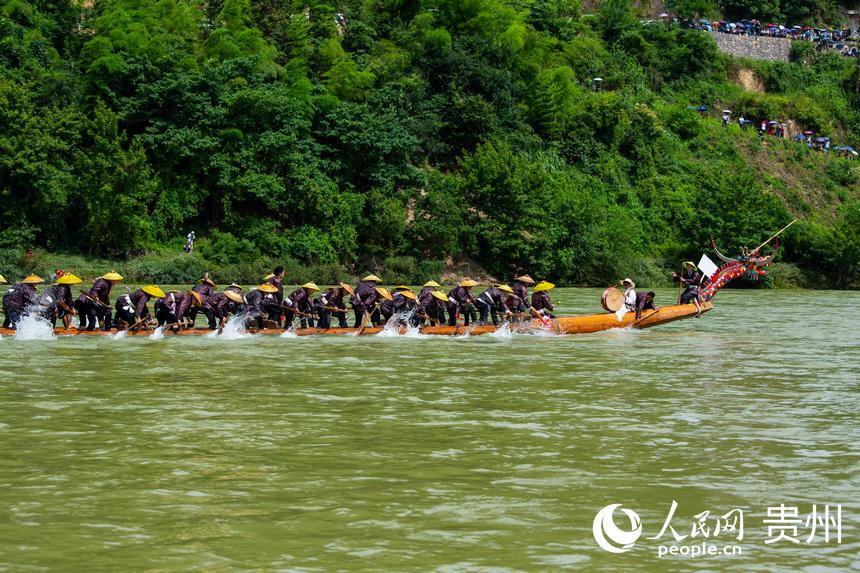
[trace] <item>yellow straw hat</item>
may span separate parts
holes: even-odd
[[[533,289],[534,292],[540,292],[547,291],[553,289],[555,285],[546,281],[542,281],[536,285]]]
[[[313,291],[318,291],[320,290],[318,286],[313,282],[309,282],[302,285],[301,284],[301,288],[309,289]]]
[[[267,281],[272,278],[275,277],[275,274],[271,273],[263,277],[262,281]]]
[[[473,287],[478,286],[478,282],[468,278],[460,282],[459,285],[460,286],[465,288],[469,288]]]
[[[444,302],[448,302],[448,298],[446,294],[440,291],[432,291],[431,294],[433,297],[439,300]]]
[[[417,300],[417,296],[414,292],[410,291],[401,291],[397,293],[411,300]]]
[[[691,261],[686,261],[682,263],[684,265],[683,266],[695,269],[697,268],[695,264]]]
[[[189,289],[188,293],[192,295],[193,298],[196,302],[196,306],[201,306],[203,301],[201,295],[195,291]]]
[[[514,275],[514,280],[527,284],[535,284],[535,282],[529,275],[525,274],[525,275],[518,276]]]
[[[339,283],[340,288],[341,288],[351,295],[355,294],[354,293],[354,289],[349,285],[343,282]]]
[[[399,291],[412,291],[412,288],[408,286],[402,285],[398,286],[396,286],[394,290]]]
[[[158,298],[164,298],[166,295],[162,289],[155,285],[147,285],[140,288],[145,293],[153,297]]]
[[[234,282],[229,285],[229,288],[232,288],[237,289],[241,291],[244,291],[244,288]]]
[[[424,287],[433,287],[440,288],[441,286],[440,284],[435,281],[431,280],[426,282],[423,286]]]
[[[1,274],[0,277],[0,284],[6,284],[8,282]]]
[[[393,297],[391,293],[386,289],[382,287],[376,287],[375,291],[376,290],[378,294],[387,300],[392,301]]]
[[[362,279],[362,281],[369,282],[382,282],[382,279],[373,274],[368,275]]]
[[[213,287],[214,287],[218,286],[211,279],[207,273],[202,279],[198,280],[198,284],[207,284]]]
[[[259,291],[267,293],[274,293],[278,292],[278,289],[274,286],[270,284],[266,283],[264,283],[257,287]]]
[[[55,284],[66,285],[70,285],[82,283],[82,279],[71,273],[67,273],[58,279]]]
[[[513,293],[513,289],[509,286],[504,284],[500,284],[495,287],[502,291],[508,293]]]
[[[44,279],[33,274],[31,274],[20,281],[21,283],[26,284],[39,284],[44,282]]]
[[[123,276],[119,274],[115,271],[112,271],[99,278],[110,281],[119,281],[123,280]]]
[[[231,290],[227,290],[222,292],[227,298],[234,302],[239,304],[243,304],[244,300],[242,296],[236,292]]]

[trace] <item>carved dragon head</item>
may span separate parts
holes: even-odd
[[[710,301],[716,293],[734,279],[742,277],[752,280],[758,280],[760,276],[766,276],[764,268],[771,265],[778,251],[779,246],[778,239],[775,240],[772,254],[763,257],[758,249],[751,252],[745,248],[741,248],[741,255],[735,258],[726,257],[719,252],[712,238],[711,240],[712,246],[716,256],[725,263],[710,277],[710,282],[701,290],[701,295],[705,301]]]

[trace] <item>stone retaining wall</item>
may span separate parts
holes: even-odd
[[[778,38],[763,36],[752,36],[728,34],[717,32],[713,32],[712,36],[716,42],[719,50],[732,56],[774,61],[788,61],[792,40],[785,38]]]

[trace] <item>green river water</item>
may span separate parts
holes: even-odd
[[[642,331],[618,330],[576,336],[376,337],[110,339],[85,337],[27,341],[2,337],[0,350],[0,571],[543,571],[576,570],[842,571],[860,568],[860,331],[857,320],[860,292],[721,291],[708,315]],[[696,514],[709,510],[709,521],[736,508],[744,511],[744,540],[731,533],[684,539],[678,545],[740,546],[742,555],[658,557],[659,546],[673,542],[669,531],[655,541],[674,499],[679,504],[670,525],[688,537]],[[823,524],[811,543],[805,522],[797,529],[798,542],[768,543],[767,507],[796,505],[801,519],[841,503],[841,544],[823,541]],[[616,555],[599,548],[592,533],[593,518],[602,507],[618,503],[640,515],[643,533],[630,551]],[[598,312],[599,289],[557,289],[552,293],[561,314]],[[628,521],[618,509],[613,522],[629,532]],[[657,304],[674,299],[674,291],[659,291]]]

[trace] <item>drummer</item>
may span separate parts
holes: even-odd
[[[630,278],[626,278],[621,281],[621,286],[625,289],[624,294],[624,306],[627,311],[636,311],[637,302],[635,288],[635,283]]]

